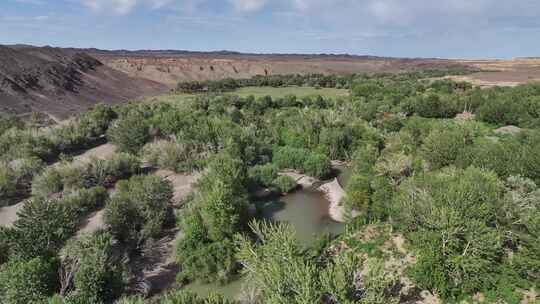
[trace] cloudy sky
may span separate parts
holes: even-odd
[[[0,0],[0,44],[24,43],[28,44],[116,49],[167,49],[206,50],[230,50],[246,52],[285,53],[343,53],[403,57],[447,57],[457,58],[540,56],[540,0],[286,0]]]

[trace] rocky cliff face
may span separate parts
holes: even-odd
[[[162,51],[117,51],[85,50],[102,61],[105,65],[123,72],[131,76],[148,79],[165,84],[172,88],[180,81],[203,80],[216,80],[226,78],[249,78],[256,75],[297,74],[319,73],[326,74],[343,74],[381,72],[395,72],[406,71],[423,68],[432,68],[453,66],[457,64],[449,60],[433,59],[403,59],[366,56],[333,55],[269,54],[243,54],[231,52],[212,52]]]

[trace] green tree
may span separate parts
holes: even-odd
[[[282,175],[280,176],[279,176],[274,180],[272,184],[282,193],[288,193],[298,187],[298,185],[296,181],[291,177],[286,175]]]
[[[322,154],[315,153],[311,153],[307,158],[303,164],[303,169],[306,174],[319,178],[323,178],[327,176],[331,173],[332,168],[330,159],[326,156]]]
[[[437,169],[454,164],[462,152],[468,145],[472,144],[472,137],[468,130],[463,127],[453,125],[449,125],[444,128],[438,128],[433,130],[425,140],[422,149],[422,155],[431,165],[433,169]]]
[[[52,258],[38,257],[27,261],[17,260],[11,261],[4,265],[0,266],[0,302],[7,304],[16,304],[43,303],[48,297],[52,295],[58,286],[57,271],[58,261]]]
[[[113,251],[113,241],[111,236],[106,233],[95,233],[97,234],[87,235],[71,241],[63,249],[62,255],[61,278],[61,295],[65,297],[65,303],[75,303],[79,304],[88,303],[110,303],[122,293],[123,282],[120,264]]]
[[[126,181],[120,181],[117,185],[117,191],[106,206],[104,218],[107,225],[112,234],[118,239],[125,242],[137,242],[152,237],[157,237],[161,232],[166,219],[167,210],[170,206],[173,195],[172,186],[169,182],[157,176],[134,176]]]
[[[399,187],[398,193],[393,202],[395,210],[393,215],[396,223],[404,228],[416,249],[418,260],[412,270],[413,276],[421,287],[435,291],[447,300],[465,294],[471,294],[480,290],[492,288],[489,277],[495,275],[502,255],[502,237],[495,224],[497,209],[501,206],[502,190],[501,184],[495,174],[474,168],[464,170],[448,169],[441,172],[430,173],[407,181]]]
[[[137,112],[133,112],[128,114],[128,115],[117,120],[107,132],[107,138],[118,147],[121,152],[137,153],[150,138],[149,131],[149,126],[144,116]]]

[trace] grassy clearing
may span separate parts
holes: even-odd
[[[146,98],[142,100],[143,102],[154,103],[176,103],[185,101],[192,100],[196,97],[196,94],[175,93],[174,92],[161,95]]]
[[[349,97],[349,91],[345,89],[325,88],[291,86],[289,87],[280,87],[276,88],[272,87],[245,87],[233,92],[225,93],[223,94],[232,95],[237,95],[241,97],[247,97],[251,95],[257,98],[259,97],[270,96],[273,98],[281,98],[290,95],[295,95],[300,98],[319,95],[328,98]],[[144,99],[145,102],[160,102],[175,103],[194,99],[198,94],[176,93],[169,93],[157,96]]]
[[[242,97],[246,97],[252,95],[256,97],[271,96],[274,98],[279,98],[284,97],[288,95],[295,95],[298,97],[314,96],[319,95],[330,98],[343,97],[349,97],[349,91],[345,89],[325,88],[304,87],[294,86],[288,87],[281,87],[277,88],[271,87],[248,87],[242,88],[230,94],[237,95]]]

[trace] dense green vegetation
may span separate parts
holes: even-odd
[[[220,93],[251,86],[274,87],[311,86],[348,89],[350,95],[332,98],[319,96],[241,97],[229,94],[203,94],[181,102],[136,103],[113,107],[100,106],[62,126],[41,127],[9,117],[0,117],[0,205],[11,204],[29,196],[12,228],[0,228],[0,303],[114,303],[144,303],[143,297],[130,297],[138,270],[134,265],[157,240],[179,227],[174,256],[179,269],[176,280],[181,285],[196,281],[227,283],[241,275],[247,279],[241,303],[398,303],[416,295],[404,295],[401,279],[406,278],[419,290],[426,289],[446,303],[469,301],[480,292],[487,303],[520,303],[524,291],[540,287],[540,111],[540,85],[532,84],[509,88],[474,89],[470,84],[429,78],[468,72],[459,70],[382,75],[324,76],[320,75],[257,77],[253,79],[179,84],[179,91]],[[342,235],[321,237],[320,241],[307,247],[297,240],[292,226],[258,220],[254,199],[259,189],[269,189],[281,194],[295,190],[297,182],[279,172],[288,169],[322,179],[332,176],[332,159],[349,163],[351,174],[343,203],[351,219]],[[166,180],[150,173],[156,168],[188,174],[198,170],[202,175],[190,197],[174,204],[172,185]],[[112,158],[81,163],[71,161],[71,155],[107,140],[120,150]],[[204,298],[179,289],[152,300],[156,303],[236,303],[213,294]],[[104,228],[87,235],[75,235],[81,224],[95,210],[104,210]],[[152,169],[140,169],[143,162]],[[509,128],[498,129],[511,124],[519,128]]]

